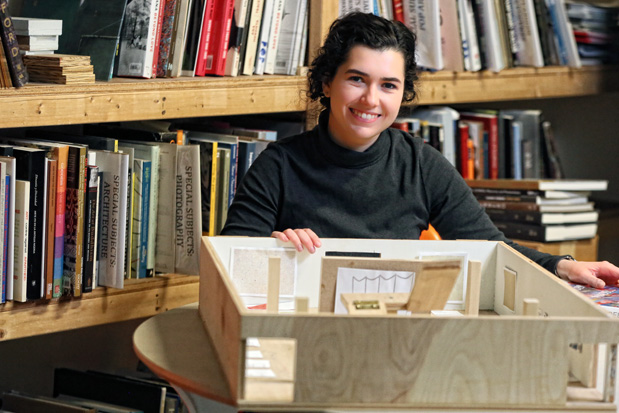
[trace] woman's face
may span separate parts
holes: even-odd
[[[404,69],[405,63],[403,53],[390,49],[382,51],[359,45],[351,49],[348,58],[338,69],[330,83],[323,83],[323,90],[326,96],[330,98],[330,113],[328,129],[333,139],[342,146],[357,151],[364,151],[374,143],[381,132],[390,126],[398,115],[404,92]]]

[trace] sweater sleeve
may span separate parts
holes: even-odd
[[[496,228],[464,180],[453,166],[437,151],[428,145],[424,145],[420,152],[420,160],[424,186],[431,222],[443,239],[470,239],[502,241],[554,274],[558,262],[563,258],[522,246],[506,238],[502,232]]]
[[[277,223],[279,195],[280,197],[281,155],[273,145],[269,145],[256,159],[241,181],[233,201],[228,211],[227,221],[220,235],[238,235],[264,237],[270,236]]]

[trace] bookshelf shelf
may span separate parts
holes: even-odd
[[[79,328],[152,316],[170,309],[198,301],[198,276],[172,274],[138,280],[125,280],[124,290],[100,287],[80,298],[64,298],[49,300],[37,300],[24,303],[8,302],[0,306],[0,341],[26,337],[69,330]]]
[[[307,101],[304,95],[307,80],[302,76],[271,76],[267,75],[229,78],[186,78],[143,80],[116,78],[109,82],[98,82],[92,85],[60,85],[28,84],[25,88],[0,91],[0,105],[6,113],[0,120],[0,128],[109,122],[189,117],[263,113],[300,112],[307,110]],[[501,72],[458,73],[450,72],[422,73],[418,104],[450,104],[591,95],[619,90],[619,80],[616,66],[602,66],[577,69],[558,67],[509,69]]]

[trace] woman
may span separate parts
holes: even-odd
[[[417,239],[430,221],[444,239],[477,239],[503,241],[564,279],[599,287],[607,283],[618,284],[619,268],[607,262],[576,262],[568,256],[554,256],[526,248],[509,241],[492,223],[458,172],[439,152],[419,139],[389,127],[397,117],[401,104],[415,99],[416,64],[414,35],[404,25],[369,14],[352,13],[334,22],[325,41],[309,71],[309,97],[320,102],[325,107],[319,118],[319,125],[310,131],[272,143],[256,160],[242,181],[229,212],[223,235],[272,236],[291,243],[301,252],[304,248],[313,253],[321,244],[319,237]]]

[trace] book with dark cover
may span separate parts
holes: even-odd
[[[18,87],[24,86],[28,81],[28,74],[20,53],[15,31],[11,17],[8,12],[8,0],[0,0],[0,20],[2,23],[2,27],[0,30],[0,35],[2,42],[10,73],[13,86]]]
[[[182,74],[185,76],[194,76],[198,51],[202,21],[206,4],[206,0],[192,0],[191,8],[189,12],[189,16],[185,46],[182,63]]]
[[[148,383],[140,383],[119,377],[88,372],[65,368],[55,368],[54,375],[53,396],[65,395],[86,398],[113,404],[135,408],[147,412],[160,412],[165,402],[166,388],[162,386]]]
[[[541,225],[502,221],[493,221],[494,225],[508,238],[544,242],[548,242],[583,239],[592,238],[597,234],[597,223],[587,223],[563,225]]]
[[[2,274],[2,289],[0,302],[2,303],[6,302],[8,285],[8,273],[9,263],[13,258],[8,256],[9,246],[9,220],[10,196],[11,178],[8,174],[5,178],[6,186],[5,192],[4,215],[3,242],[3,251]],[[12,282],[11,287],[12,289]]]
[[[58,160],[54,159],[48,158],[47,201],[47,208],[46,212],[47,216],[46,223],[45,246],[45,259],[44,263],[45,285],[45,298],[49,299],[53,298],[53,287],[54,267],[55,233],[56,217],[57,189]]]
[[[557,212],[524,211],[512,210],[490,209],[486,209],[487,214],[491,220],[496,221],[518,222],[536,224],[563,224],[576,223],[597,222],[599,218],[599,211],[594,210],[590,211],[561,213]]]
[[[41,299],[41,294],[43,271],[42,261],[44,252],[44,224],[45,220],[43,216],[44,212],[44,179],[46,164],[46,151],[39,149],[24,147],[14,147],[13,154],[16,159],[17,171],[17,179],[30,181],[30,217],[28,246],[27,293],[27,299]]]
[[[96,224],[96,214],[98,201],[99,179],[99,168],[95,165],[89,165],[87,168],[87,173],[86,177],[87,187],[85,203],[84,233],[83,262],[82,292],[87,293],[92,291],[94,287],[95,246]]]
[[[175,16],[177,0],[163,0],[164,2],[162,18],[163,18],[162,22],[159,46],[159,51],[156,77],[165,77],[167,70],[171,47],[173,29],[175,22]]]
[[[2,394],[2,411],[13,412],[44,413],[96,413],[96,409],[76,406],[66,403],[60,400],[38,395],[32,395],[14,392],[11,392]]]

